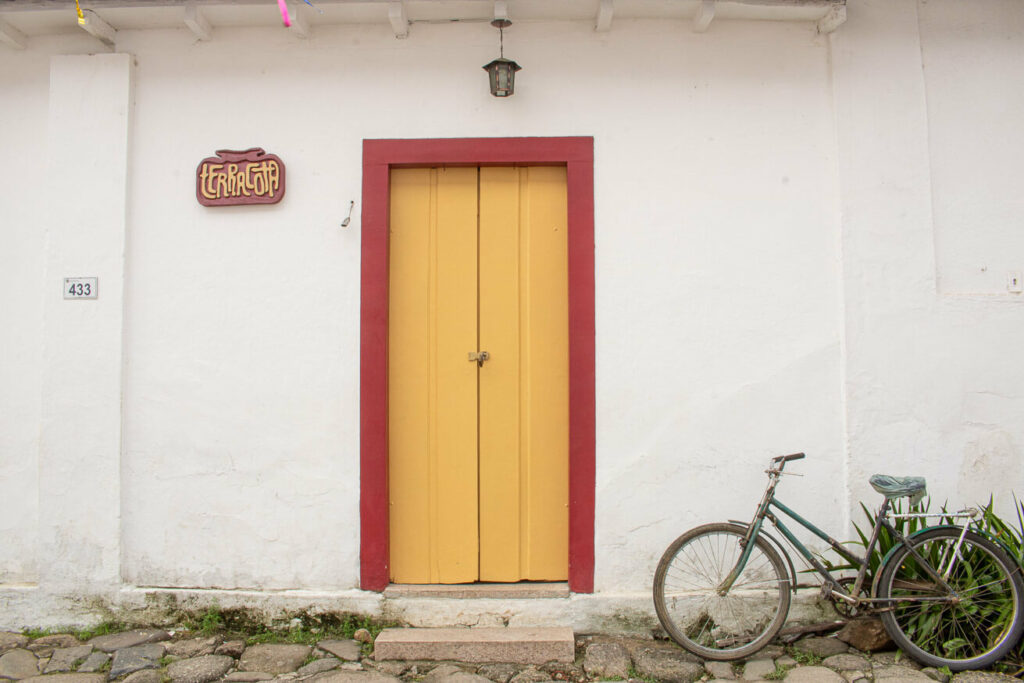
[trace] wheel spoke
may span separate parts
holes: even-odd
[[[743,533],[735,525],[710,525],[683,536],[665,552],[656,574],[655,601],[659,616],[668,633],[684,647],[700,656],[711,659],[732,659],[754,652],[768,642],[784,621],[789,601],[785,570],[778,555],[762,541],[755,542],[746,565],[735,578],[725,595],[719,595],[718,588],[736,566],[742,554]]]
[[[912,656],[932,666],[948,666],[954,671],[993,662],[1013,645],[1021,628],[1022,585],[1013,572],[1012,562],[990,542],[975,534],[969,532],[955,554],[952,550],[960,540],[959,530],[936,529],[920,535],[912,543],[920,561],[905,549],[900,549],[882,569],[879,597],[896,599],[893,610],[882,614],[883,620],[895,641]],[[922,564],[922,560],[937,568],[944,559],[948,575],[945,579],[948,589],[936,582]]]

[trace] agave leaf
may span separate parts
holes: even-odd
[[[1013,495],[1016,507],[1016,511],[1018,519],[1018,523],[1020,531],[1020,537],[1024,539],[1024,502],[1019,501],[1014,493]]]
[[[963,638],[954,638],[944,642],[942,646],[944,651],[948,654],[952,654],[968,645],[967,641]]]

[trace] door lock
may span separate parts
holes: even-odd
[[[476,361],[478,364],[478,366],[482,366],[484,362],[490,359],[490,355],[486,350],[481,352],[469,352],[468,357],[468,361]]]

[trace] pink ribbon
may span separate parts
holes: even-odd
[[[278,0],[279,9],[281,13],[282,21],[285,27],[290,27],[291,24],[286,3],[286,0]]]

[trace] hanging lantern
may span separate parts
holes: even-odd
[[[514,94],[515,73],[523,68],[514,61],[503,57],[503,29],[512,23],[507,19],[495,19],[490,23],[499,29],[500,37],[500,57],[492,61],[482,68],[488,72],[491,94],[496,97],[507,97]]]
[[[514,88],[515,72],[522,69],[515,61],[503,58],[498,58],[483,67],[489,73],[490,89],[491,94],[496,97],[506,97],[514,94]]]

